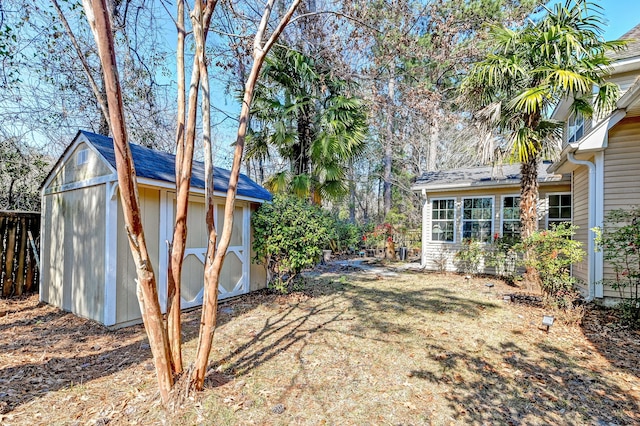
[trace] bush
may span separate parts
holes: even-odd
[[[337,220],[335,223],[335,237],[331,242],[331,249],[336,252],[353,252],[359,248],[362,242],[363,232],[362,228],[347,221],[341,220]]]
[[[335,237],[333,219],[319,207],[307,204],[304,200],[279,195],[275,197],[272,203],[265,203],[252,215],[252,223],[254,230],[253,248],[256,254],[255,260],[264,261],[267,267],[269,286],[283,292],[287,292],[294,288],[295,280],[302,269],[314,266],[318,261],[324,248],[328,247],[331,239]]]
[[[455,253],[455,258],[461,266],[464,273],[474,275],[478,273],[481,261],[483,256],[482,253],[483,251],[480,242],[469,239],[464,240],[464,241],[461,249]]]
[[[516,270],[519,259],[519,256],[515,247],[518,243],[520,239],[513,237],[501,237],[497,234],[496,234],[490,248],[485,251],[485,257],[486,265],[494,267],[496,275],[506,279],[512,283],[516,277]]]
[[[570,271],[571,265],[581,261],[585,254],[581,243],[572,239],[575,232],[576,227],[565,224],[560,224],[551,229],[538,231],[520,243],[516,245],[516,250],[523,252],[530,250],[532,256],[524,262],[526,267],[531,267],[538,271],[543,293],[557,305],[565,303],[567,295],[575,295],[575,287],[578,282],[577,278],[571,276]]]
[[[603,257],[611,266],[615,274],[614,279],[606,279],[603,284],[607,284],[618,291],[623,300],[619,307],[623,321],[631,324],[640,325],[640,208],[635,207],[628,210],[613,210],[606,215],[603,230],[595,229],[597,236],[596,242],[598,250],[603,250]]]

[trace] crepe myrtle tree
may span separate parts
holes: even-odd
[[[216,1],[209,0],[202,2],[195,2],[191,14],[196,50],[193,68],[191,88],[195,85],[194,77],[202,86],[205,159],[206,219],[209,237],[205,262],[204,299],[195,363],[185,378],[189,380],[191,389],[202,390],[216,323],[218,284],[221,269],[231,236],[234,206],[249,115],[254,89],[265,57],[291,19],[301,0],[293,0],[268,35],[268,29],[275,0],[268,0],[255,34],[252,52],[253,62],[245,84],[232,166],[226,198],[223,230],[216,248],[216,232],[213,222],[213,168],[210,138],[210,126],[208,122],[209,90],[204,34]],[[127,235],[137,274],[137,294],[145,327],[153,357],[162,401],[165,406],[169,404],[175,382],[169,335],[164,325],[158,297],[155,274],[145,240],[136,177],[125,124],[122,92],[117,71],[117,61],[112,28],[107,0],[83,0],[84,11],[94,36],[98,49],[106,91],[107,107],[116,156],[116,166]],[[189,128],[183,130],[178,123],[177,140],[181,143],[181,132],[189,133]],[[191,169],[181,169],[184,178],[190,180]],[[186,139],[184,150],[193,149],[192,141]],[[182,159],[179,152],[176,160],[177,168],[182,168]],[[178,45],[184,41],[184,33],[179,31]],[[195,100],[189,114],[195,114]],[[186,120],[189,125],[195,126],[195,121]],[[172,342],[180,347],[180,342]],[[182,117],[179,113],[179,124]]]

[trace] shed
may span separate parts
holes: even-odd
[[[141,322],[135,282],[136,273],[126,234],[118,187],[112,138],[80,130],[72,142],[59,159],[42,185],[42,210],[40,300],[78,315],[110,326],[119,327]],[[169,242],[172,238],[176,202],[175,181],[175,156],[131,143],[131,149],[136,171],[144,230],[157,280],[161,308],[166,311],[168,256]],[[223,299],[247,293],[267,286],[265,266],[252,263],[250,216],[260,204],[271,199],[271,193],[242,174],[238,186],[232,237],[221,273],[218,298]],[[189,203],[188,230],[181,289],[182,308],[201,306],[203,297],[203,278],[207,236],[205,220],[204,163],[194,161]],[[221,168],[214,168],[214,185],[216,200],[214,218],[217,229],[221,229],[229,171]]]

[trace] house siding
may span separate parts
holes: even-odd
[[[573,225],[577,227],[576,233],[573,238],[582,244],[583,249],[586,251],[588,246],[589,222],[588,214],[589,184],[589,169],[585,166],[579,166],[573,173],[572,177],[573,185],[572,197],[573,201]],[[585,294],[588,290],[587,286],[588,280],[588,257],[593,254],[587,254],[582,261],[574,264],[572,270],[573,275],[580,280],[579,286]]]
[[[501,209],[502,197],[507,196],[519,195],[520,191],[519,185],[501,188],[490,188],[467,190],[432,192],[428,193],[428,201],[425,207],[425,218],[423,225],[426,230],[426,239],[423,243],[423,256],[425,269],[436,270],[440,268],[439,263],[443,262],[447,271],[458,271],[458,266],[455,261],[455,253],[462,248],[462,227],[461,208],[463,199],[473,197],[492,197],[494,201],[493,224],[493,234],[497,233],[501,234]],[[455,199],[455,239],[453,243],[431,241],[431,201],[438,199]],[[570,193],[571,188],[569,183],[552,185],[542,185],[539,190],[538,217],[539,221],[538,225],[540,229],[546,228],[548,207],[547,196],[552,193]],[[481,263],[479,272],[488,273],[493,273],[494,269]]]
[[[627,209],[633,206],[640,206],[640,117],[625,118],[609,132],[608,146],[604,155],[604,215],[614,209]],[[613,269],[605,261],[604,268],[604,280],[616,278]],[[609,286],[604,286],[604,297],[620,297],[620,293]]]

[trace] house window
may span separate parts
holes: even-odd
[[[444,199],[440,200],[433,200],[432,203],[431,240],[433,241],[454,242],[455,205],[455,201],[452,199]]]
[[[520,196],[505,196],[502,200],[502,237],[509,238],[517,239],[520,235]]]
[[[584,132],[584,117],[580,114],[572,113],[568,120],[567,125],[567,142],[570,143],[578,141],[583,136]]]
[[[549,229],[553,224],[564,223],[571,224],[572,214],[572,205],[571,194],[552,194],[548,196],[549,201],[548,224]]]
[[[481,198],[468,198],[463,200],[463,207],[462,211],[463,215],[462,221],[463,229],[463,238],[475,240],[483,242],[490,242],[492,234],[493,198],[489,197],[483,197]]]

